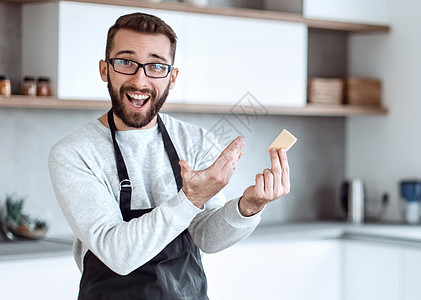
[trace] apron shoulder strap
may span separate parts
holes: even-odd
[[[177,186],[177,190],[180,191],[182,187],[181,166],[180,168],[179,161],[179,157],[174,146],[165,126],[159,114],[157,116],[158,120],[158,124],[163,140],[165,149],[169,158]]]
[[[120,183],[120,211],[126,211],[131,209],[131,200],[132,184],[129,178],[127,168],[125,163],[120,149],[116,139],[116,128],[114,120],[113,115],[112,109],[110,109],[107,115],[108,121],[110,128],[113,143],[118,174],[119,179]],[[177,186],[177,190],[180,191],[182,187],[181,167],[179,165],[179,158],[176,150],[173,144],[166,128],[159,114],[157,115],[158,123],[158,129],[160,130],[166,152],[169,158],[175,179]]]
[[[120,149],[117,142],[116,137],[116,128],[113,116],[112,109],[110,109],[107,115],[113,142],[116,162],[118,175],[120,183],[119,185],[120,191],[120,211],[126,210],[130,210],[131,204],[131,199],[132,185],[128,175],[128,172]]]

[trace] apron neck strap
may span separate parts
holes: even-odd
[[[169,158],[177,186],[177,190],[180,191],[182,187],[181,166],[180,168],[179,162],[180,160],[175,148],[170,137],[164,124],[159,114],[157,115],[158,123],[158,127],[161,133],[165,149]]]
[[[118,175],[120,183],[119,185],[120,191],[120,210],[131,210],[131,200],[132,184],[129,178],[126,165],[123,158],[122,154],[116,139],[116,128],[113,116],[112,107],[108,112],[107,116],[113,142],[114,149]],[[158,124],[158,128],[161,133],[165,149],[169,158],[175,179],[177,186],[177,190],[180,191],[182,187],[181,169],[178,163],[180,159],[172,142],[165,126],[161,118],[158,113],[157,118]]]

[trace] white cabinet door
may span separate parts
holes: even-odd
[[[395,300],[400,299],[400,258],[401,252],[400,247],[366,242],[348,241],[343,241],[343,260],[342,264],[343,280],[343,300],[371,300],[375,299],[390,300]]]
[[[0,299],[24,300],[28,299],[39,300],[72,300],[77,299],[81,274],[76,265],[72,255],[48,258],[41,258],[24,260],[6,261],[0,262]]]
[[[341,0],[303,0],[303,16],[310,18],[332,20],[349,22],[364,23],[385,24],[389,23],[389,1],[387,0]]]
[[[113,25],[119,16],[126,14],[140,11],[146,13],[157,15],[171,26],[178,36],[178,49],[175,62],[177,66],[183,65],[183,48],[185,44],[183,35],[184,21],[182,13],[160,10],[142,9],[134,7],[103,5],[61,1],[57,3],[29,3],[23,5],[22,41],[23,55],[23,74],[38,76],[42,75],[52,77],[53,93],[62,99],[99,100],[109,99],[107,84],[101,80],[99,72],[99,61],[105,58],[105,49],[108,29]],[[170,94],[169,100],[181,100],[181,88],[183,79],[181,75],[179,81]]]
[[[307,52],[307,30],[304,24],[255,19],[195,14],[172,11],[144,9],[130,7],[61,1],[56,3],[29,3],[23,5],[22,16],[22,42],[23,54],[22,73],[26,75],[51,76],[53,94],[62,99],[100,100],[109,99],[107,84],[102,81],[99,74],[99,60],[104,59],[107,34],[108,30],[121,15],[138,11],[157,15],[173,28],[178,37],[175,65],[180,71],[175,87],[170,93],[168,101],[179,102],[234,104],[249,92],[256,100],[248,105],[293,106],[303,106],[306,102]]]
[[[216,254],[208,254],[203,256],[203,262],[208,281],[208,292],[210,299],[227,300],[237,299],[248,300],[262,299],[315,300],[340,300],[340,271],[339,264],[340,258],[339,241],[329,241],[281,242],[243,242]]]
[[[403,250],[402,269],[402,293],[403,295],[402,300],[419,300],[421,297],[421,282],[420,284],[421,276],[421,250],[407,248]]]
[[[303,24],[231,17],[193,14],[187,16],[188,26],[186,30],[186,35],[188,42],[186,57],[187,66],[185,78],[186,102],[199,103],[235,105],[246,93],[251,93],[257,101],[264,105],[273,106],[303,106],[306,102],[307,54],[307,29]]]

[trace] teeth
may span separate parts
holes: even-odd
[[[145,100],[149,98],[149,96],[148,95],[140,94],[136,94],[128,93],[128,96],[131,98],[138,100]]]
[[[129,100],[132,104],[133,106],[137,108],[141,108],[148,100],[151,97],[149,96],[144,94],[128,93],[127,94]]]

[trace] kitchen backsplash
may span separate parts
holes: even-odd
[[[270,166],[270,161],[266,149],[283,128],[288,128],[299,140],[288,153],[291,172],[292,189],[289,195],[269,205],[264,212],[263,224],[277,223],[298,220],[331,219],[338,216],[338,189],[344,173],[344,118],[338,118],[263,116],[251,117],[240,119],[233,115],[173,113],[171,115],[188,122],[200,125],[216,134],[219,129],[225,132],[231,131],[231,136],[239,134],[244,136],[246,145],[241,159],[230,183],[224,190],[229,199],[240,196],[245,188],[254,183],[255,174]],[[47,219],[51,226],[50,235],[68,234],[70,231],[60,210],[50,183],[47,165],[47,158],[51,146],[66,135],[101,115],[104,111],[0,108],[0,139],[2,143],[0,150],[0,198],[3,203],[6,194],[15,192],[28,197],[25,208],[33,215]],[[228,134],[224,138],[218,137],[222,144],[227,143]]]

